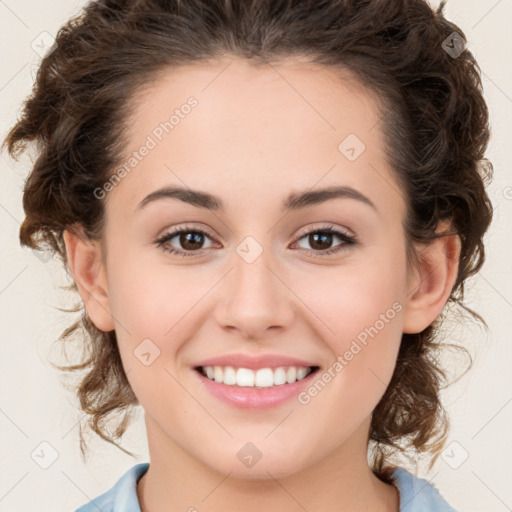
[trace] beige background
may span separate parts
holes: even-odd
[[[47,360],[57,352],[51,346],[70,320],[55,308],[69,303],[66,294],[56,288],[67,283],[65,274],[54,259],[46,262],[18,244],[18,230],[23,217],[21,201],[23,185],[30,163],[28,158],[16,164],[3,154],[0,160],[0,235],[1,239],[0,310],[2,331],[0,427],[1,437],[0,511],[32,511],[36,508],[41,511],[68,512],[110,488],[127,469],[136,463],[148,460],[142,411],[126,437],[125,446],[139,455],[135,460],[102,441],[90,442],[91,455],[87,465],[81,461],[78,440],[78,422],[81,416],[76,408],[73,395],[64,389],[58,372],[51,367]],[[461,328],[450,328],[446,336],[449,341],[460,340],[470,347],[476,359],[473,370],[444,394],[451,417],[452,427],[447,449],[430,472],[418,473],[432,482],[458,511],[506,512],[512,509],[512,380],[509,375],[512,365],[512,229],[512,155],[509,148],[512,135],[512,104],[511,37],[512,2],[508,0],[449,0],[447,16],[463,29],[482,69],[484,90],[490,109],[493,135],[488,154],[495,167],[495,178],[489,192],[495,208],[495,220],[486,238],[488,250],[486,265],[468,288],[468,303],[488,321],[489,333],[466,322]],[[33,70],[40,60],[37,42],[56,33],[58,27],[84,3],[71,0],[38,1],[20,0],[0,0],[0,135],[3,139],[31,87]],[[46,470],[40,466],[51,462],[56,459]]]

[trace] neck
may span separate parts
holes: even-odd
[[[260,478],[241,478],[232,471],[221,473],[192,456],[175,443],[146,415],[151,466],[138,483],[137,492],[142,512],[196,511],[221,512],[243,510],[247,512],[275,511],[312,512],[332,510],[347,512],[370,510],[374,512],[399,512],[399,494],[397,488],[381,481],[370,469],[367,462],[367,431],[363,429],[335,452],[300,471],[277,477],[270,468],[266,468],[265,475]]]

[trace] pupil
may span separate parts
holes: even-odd
[[[316,248],[321,250],[327,248],[324,246],[322,246],[322,241],[325,245],[326,242],[329,246],[332,241],[332,236],[334,235],[327,233],[316,233],[311,235],[310,235],[313,239],[313,243],[310,242],[312,247]],[[320,240],[320,243],[317,242]]]
[[[181,234],[180,238],[180,242],[183,248],[188,249],[194,249],[201,245],[202,239],[202,234],[197,232],[191,232],[187,233]]]

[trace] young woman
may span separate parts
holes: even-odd
[[[111,489],[78,509],[82,512],[245,511],[454,511],[434,486],[405,469],[404,455],[437,458],[447,436],[448,422],[438,394],[444,382],[439,327],[449,303],[463,305],[464,281],[479,270],[484,260],[483,236],[491,222],[492,208],[484,186],[492,167],[484,156],[490,133],[477,62],[464,45],[464,33],[424,0],[98,0],[59,31],[54,50],[43,60],[32,95],[5,142],[14,157],[33,141],[40,152],[24,189],[25,218],[20,235],[22,244],[35,248],[46,242],[61,257],[83,302],[83,317],[62,334],[64,344],[75,334],[85,349],[83,359],[70,368],[85,372],[76,393],[95,433],[115,444],[126,430],[133,406],[143,406],[151,461],[131,467]],[[117,421],[113,435],[106,422]]]

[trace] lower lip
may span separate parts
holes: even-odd
[[[210,393],[231,405],[241,408],[252,409],[263,409],[279,405],[293,397],[296,397],[303,389],[309,385],[313,377],[318,371],[318,370],[312,372],[303,379],[294,383],[262,388],[244,387],[228,385],[211,380],[203,375],[195,369],[193,370]]]

